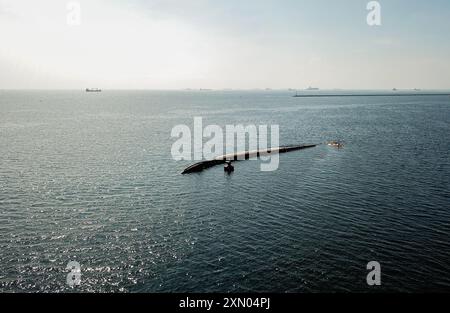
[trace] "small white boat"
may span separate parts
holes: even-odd
[[[342,148],[343,146],[344,145],[340,142],[336,141],[331,141],[326,144],[329,146],[330,146],[338,148]]]

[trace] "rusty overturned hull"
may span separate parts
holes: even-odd
[[[228,161],[238,161],[247,160],[260,157],[261,156],[267,156],[275,154],[279,154],[305,149],[312,148],[317,146],[317,144],[313,144],[311,145],[302,145],[286,146],[274,148],[266,149],[251,151],[247,151],[238,153],[228,154],[217,157],[212,160],[208,160],[196,163],[186,168],[182,173],[183,175],[185,174],[198,173],[209,168],[219,165],[223,164]]]

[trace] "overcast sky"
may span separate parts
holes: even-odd
[[[240,88],[303,88],[315,86],[325,89],[389,89],[394,88],[450,89],[450,0],[381,0],[381,26],[368,26],[366,21],[368,1],[360,0],[177,0],[120,1],[108,0],[77,1],[81,4],[81,26],[67,25],[67,0],[0,0],[0,89],[30,88],[65,89],[92,87],[126,89]]]

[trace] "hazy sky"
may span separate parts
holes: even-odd
[[[101,0],[78,1],[81,6],[81,26],[67,25],[67,0],[0,0],[0,89],[28,88],[63,89],[94,87],[128,89],[229,88],[304,88],[311,85],[323,88],[369,89],[402,88],[450,89],[450,0],[380,0],[382,25],[370,27],[366,21],[368,1],[360,0],[167,0],[129,1]]]

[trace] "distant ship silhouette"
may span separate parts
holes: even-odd
[[[86,92],[100,92],[103,90],[96,88],[86,88]]]
[[[312,87],[311,86],[305,89],[308,91],[318,91],[319,89],[320,88]]]

